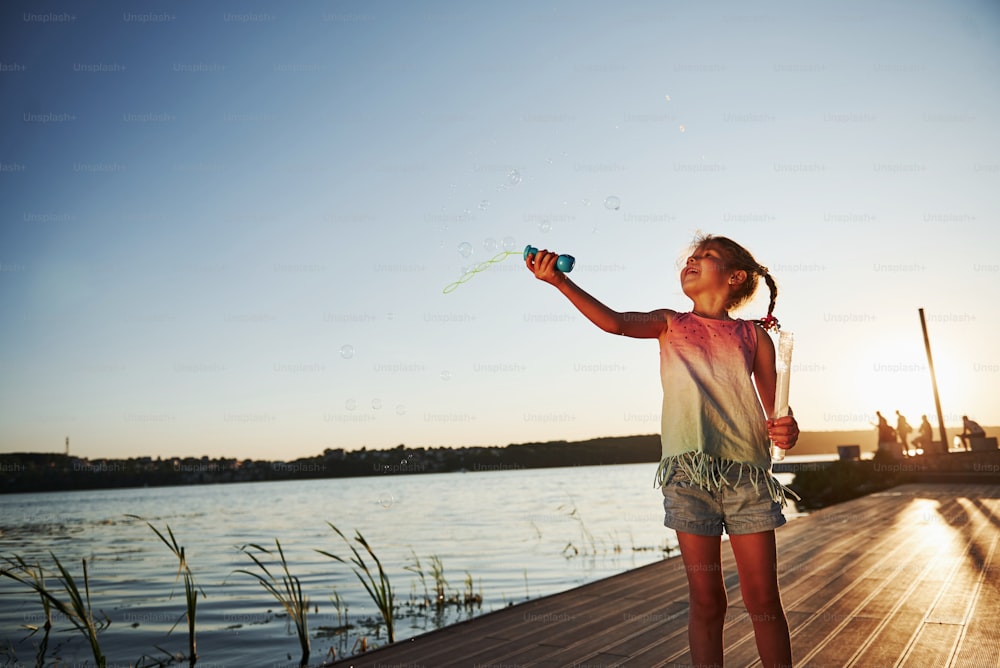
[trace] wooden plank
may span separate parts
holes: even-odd
[[[957,624],[933,623],[924,622],[919,630],[917,641],[909,647],[907,653],[901,662],[896,662],[903,668],[926,668],[930,666],[948,666],[961,631],[961,626]]]

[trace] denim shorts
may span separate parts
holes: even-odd
[[[717,490],[710,490],[693,483],[680,467],[675,467],[668,479],[661,489],[664,497],[665,526],[680,532],[709,536],[721,536],[724,531],[730,535],[748,534],[773,530],[787,523],[780,504],[772,500],[763,481],[759,482],[757,490],[746,474],[741,477],[736,467],[726,474],[726,483]]]

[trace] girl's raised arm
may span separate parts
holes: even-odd
[[[562,272],[558,271],[555,266],[558,254],[542,250],[526,259],[526,265],[538,279],[550,283],[560,290],[581,313],[603,331],[635,338],[657,338],[666,328],[674,312],[665,308],[650,312],[619,312],[610,308],[579,287]]]

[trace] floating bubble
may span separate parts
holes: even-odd
[[[517,246],[516,241],[513,236],[508,236],[503,238],[502,245],[503,250],[509,252],[514,250]]]
[[[353,357],[355,353],[355,350],[353,346],[349,344],[344,344],[340,349],[340,353],[341,357],[345,359],[349,359]]]
[[[492,252],[496,252],[499,248],[499,244],[494,238],[488,238],[483,241],[483,246],[485,251]]]
[[[376,398],[372,400],[371,405],[373,410],[380,410],[382,407],[382,403],[381,399]]]
[[[612,210],[617,210],[620,208],[621,202],[619,197],[612,195],[609,196],[604,199],[604,205],[607,209]]]
[[[668,102],[672,101],[671,100],[671,98],[669,94],[665,95],[665,100]]]
[[[686,128],[685,125],[681,124],[680,126],[679,124],[679,131],[682,133],[686,132]]]
[[[509,185],[516,185],[518,184],[523,180],[518,170],[514,169],[509,172],[507,176]]]
[[[394,504],[395,500],[394,496],[390,492],[386,492],[379,495],[378,499],[378,503],[384,508],[388,509]]]
[[[445,370],[441,372],[440,376],[443,381],[447,381],[451,379],[451,372],[447,370]]]
[[[400,416],[405,415],[406,411],[406,409],[404,405],[400,404],[398,404],[395,409],[396,414]]]
[[[552,227],[551,223],[547,220],[543,220],[538,224],[539,230],[543,233],[547,233],[551,231]]]
[[[472,244],[468,242],[463,242],[458,245],[458,251],[463,257],[468,258],[473,254],[474,250]]]
[[[490,204],[489,200],[484,199],[480,202],[478,206],[480,210],[485,211],[487,210]]]
[[[345,409],[348,411],[353,411],[357,408],[357,403],[355,399],[349,399],[345,401]]]
[[[587,198],[585,198],[581,200],[582,205],[585,206],[589,206],[591,203],[589,199]]]

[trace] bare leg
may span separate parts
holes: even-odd
[[[721,668],[723,664],[723,628],[727,605],[727,596],[721,569],[721,537],[676,532],[689,585],[689,618],[688,633],[693,668]]]
[[[792,666],[791,650],[789,632],[780,597],[777,578],[777,563],[774,530],[758,533],[730,536],[730,541],[736,560],[744,603],[753,625],[756,643],[762,663],[765,668],[788,668]]]

